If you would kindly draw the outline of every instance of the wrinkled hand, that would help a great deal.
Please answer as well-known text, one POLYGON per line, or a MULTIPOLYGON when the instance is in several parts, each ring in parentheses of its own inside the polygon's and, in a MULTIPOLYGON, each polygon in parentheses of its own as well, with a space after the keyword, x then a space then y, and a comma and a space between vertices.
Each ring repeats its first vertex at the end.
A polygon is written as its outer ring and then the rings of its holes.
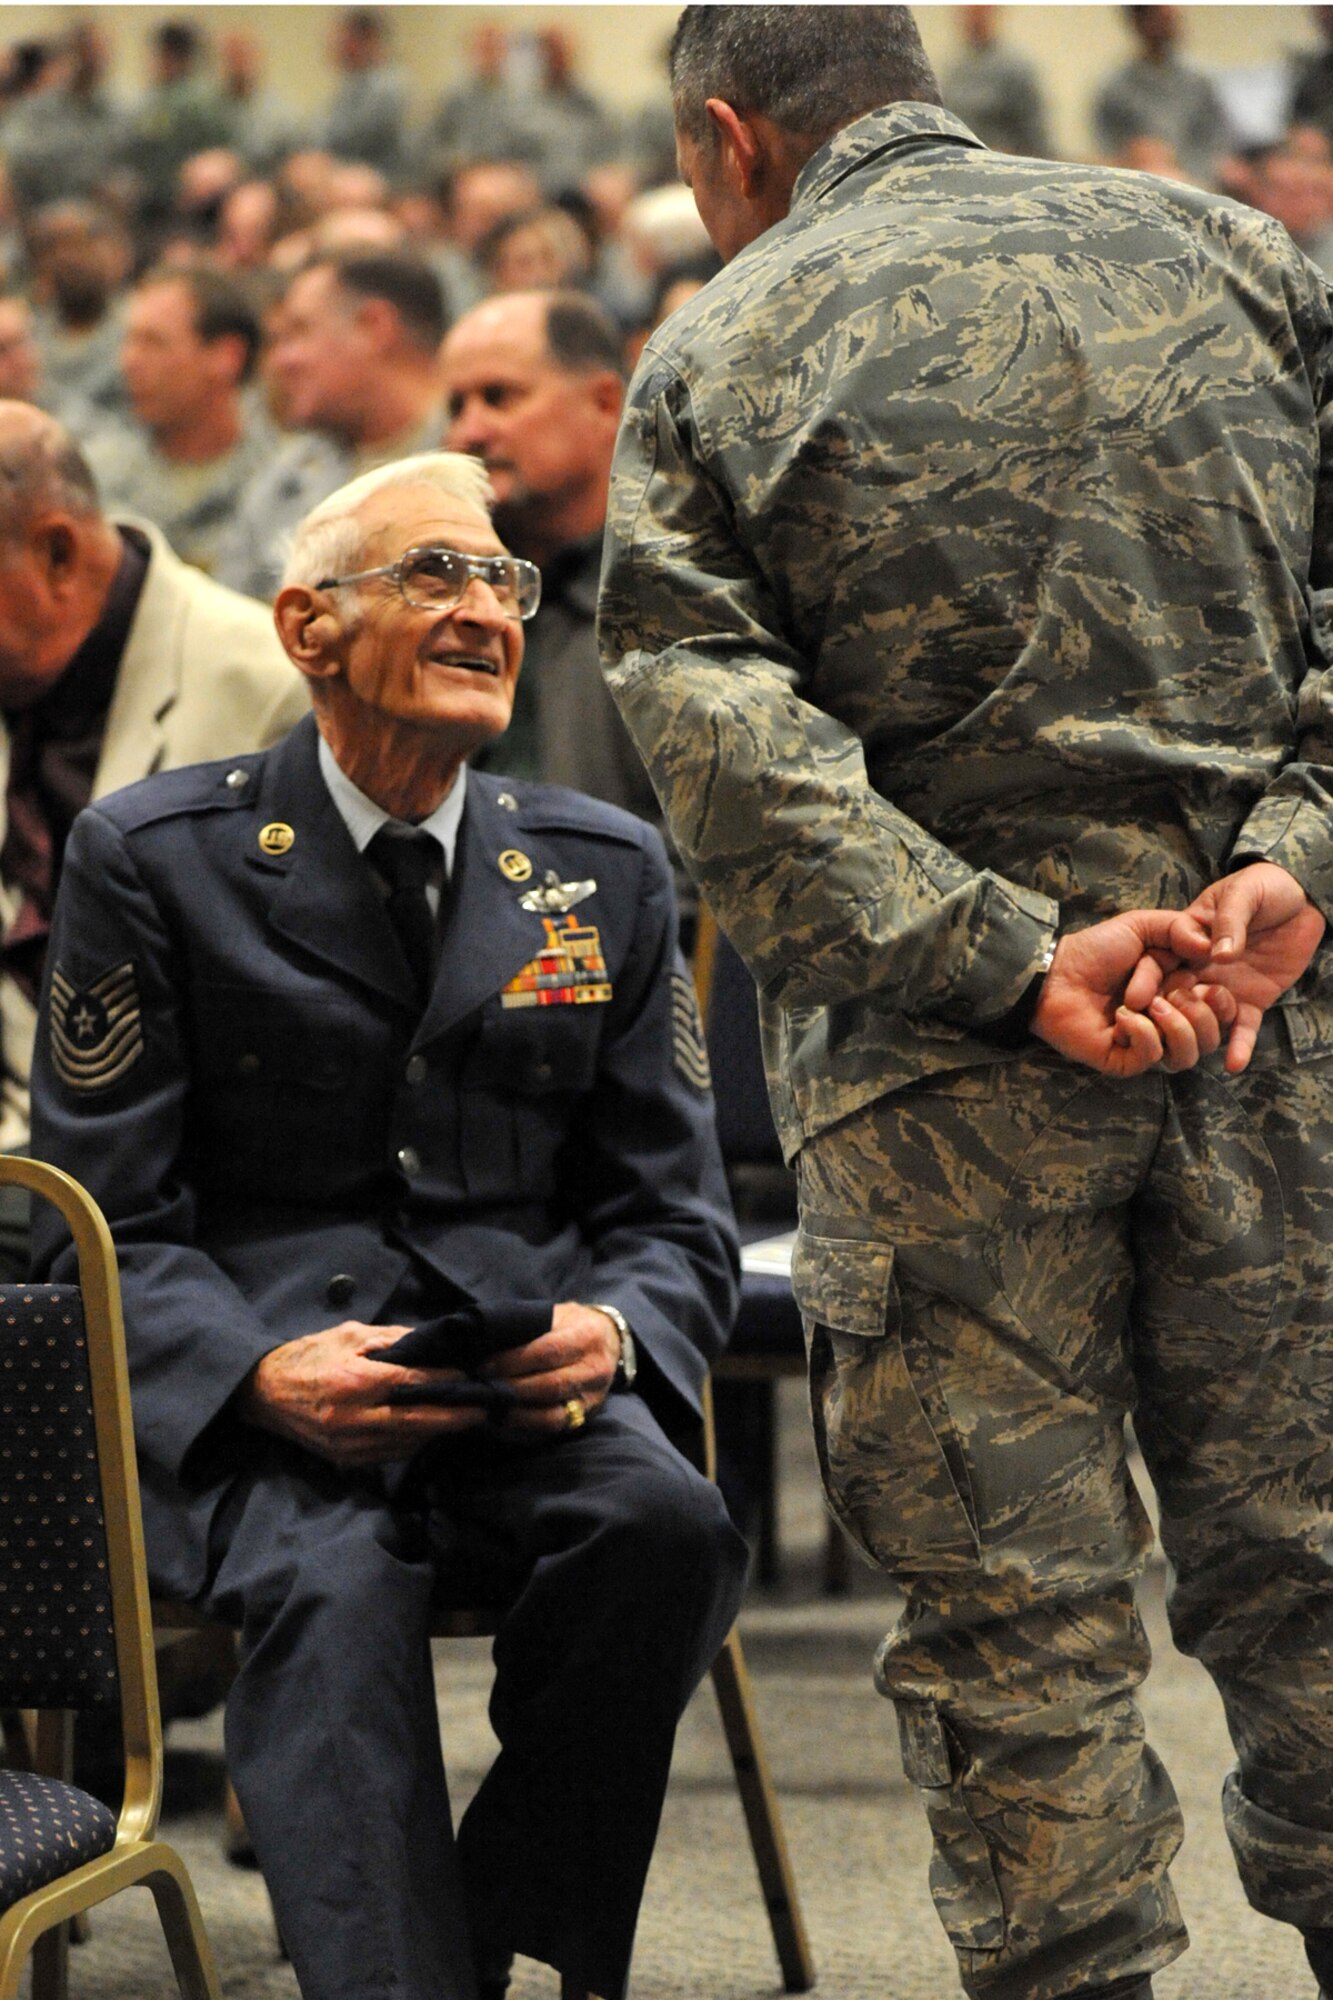
MULTIPOLYGON (((389 1387, 463 1381, 461 1371, 442 1368, 406 1368, 367 1358, 368 1351, 385 1348, 410 1329, 349 1321, 278 1346, 257 1364, 240 1393, 240 1412, 247 1421, 288 1438, 342 1467, 366 1466, 405 1458, 432 1440, 485 1425, 488 1413, 475 1405, 404 1404, 387 1402, 389 1387)), ((493 1357, 481 1374, 514 1382, 520 1399, 496 1434, 551 1433, 569 1428, 565 1404, 578 1397, 589 1414, 603 1402, 612 1385, 620 1355, 618 1330, 602 1312, 570 1301, 554 1306, 551 1329, 536 1340, 493 1357)))
POLYGON ((605 1314, 575 1302, 561 1302, 554 1307, 551 1330, 534 1341, 494 1356, 481 1373, 513 1383, 521 1400, 509 1413, 499 1435, 559 1432, 568 1427, 565 1403, 577 1397, 590 1415, 604 1401, 612 1386, 620 1355, 619 1332, 605 1314))
POLYGON ((397 1367, 366 1358, 367 1350, 385 1348, 410 1329, 348 1321, 280 1345, 260 1360, 240 1393, 240 1412, 247 1421, 296 1442, 344 1468, 373 1465, 407 1457, 432 1439, 474 1428, 485 1422, 485 1412, 473 1406, 392 1404, 386 1400, 390 1386, 462 1380, 459 1370, 397 1367))
POLYGON ((1172 928, 1182 913, 1134 910, 1060 938, 1031 1021, 1032 1032, 1068 1058, 1111 1076, 1131 1078, 1158 1064, 1172 1071, 1188 1068, 1219 1046, 1223 1026, 1233 1020, 1237 1004, 1231 992, 1218 992, 1200 971, 1169 996, 1160 990, 1166 969, 1180 966, 1182 956, 1172 947, 1172 928), (1127 988, 1137 974, 1144 989, 1134 1006, 1127 1004, 1127 988), (1152 968, 1151 985, 1141 968, 1152 968))
POLYGON ((1236 1009, 1224 1061, 1229 1073, 1242 1072, 1252 1056, 1264 1012, 1305 973, 1323 937, 1326 921, 1293 876, 1273 863, 1248 865, 1208 888, 1172 922, 1169 944, 1174 957, 1185 964, 1167 975, 1163 991, 1179 1006, 1184 990, 1207 983, 1232 995, 1236 1009))

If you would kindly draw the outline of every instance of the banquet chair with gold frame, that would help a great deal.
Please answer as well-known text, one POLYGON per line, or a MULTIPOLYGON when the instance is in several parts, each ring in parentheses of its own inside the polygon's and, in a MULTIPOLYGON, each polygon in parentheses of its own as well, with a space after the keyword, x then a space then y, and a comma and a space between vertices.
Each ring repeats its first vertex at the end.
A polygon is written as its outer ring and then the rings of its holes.
POLYGON ((0 1709, 35 1711, 33 1769, 0 1769, 0 2000, 13 2000, 29 1956, 33 1962, 32 2000, 65 2000, 67 1930, 73 1917, 131 1885, 144 1884, 154 1897, 180 1993, 187 2000, 220 2000, 220 1990, 190 1877, 175 1851, 157 1837, 163 1778, 162 1740, 116 1261, 106 1222, 86 1191, 61 1171, 25 1158, 2 1156, 0 1184, 18 1184, 58 1207, 72 1235, 78 1260, 78 1284, 0 1286, 0 1709), (83 1710, 118 1715, 124 1750, 124 1792, 119 1814, 69 1781, 73 1714, 83 1710))

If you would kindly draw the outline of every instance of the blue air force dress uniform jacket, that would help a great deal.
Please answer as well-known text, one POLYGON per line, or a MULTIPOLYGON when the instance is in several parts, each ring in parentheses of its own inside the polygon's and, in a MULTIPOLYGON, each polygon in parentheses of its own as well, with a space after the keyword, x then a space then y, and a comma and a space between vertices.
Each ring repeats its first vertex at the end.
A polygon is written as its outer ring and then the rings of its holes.
MULTIPOLYGON (((588 1505, 585 1473, 616 1439, 650 1455, 662 1519, 694 1515, 672 1619, 687 1635, 651 1682, 662 1631, 626 1642, 641 1590, 622 1578, 566 1593, 585 1635, 611 1597, 626 1675, 621 1734, 597 1753, 600 1772, 621 1763, 651 1802, 606 1797, 606 1854, 557 1819, 586 1788, 588 1748, 618 1707, 599 1663, 595 1693, 570 1688, 558 1733, 579 1765, 557 1781, 547 1740, 541 1797, 516 1787, 527 1725, 511 1691, 490 1816, 482 1794, 458 1844, 470 1909, 489 1898, 496 1935, 611 1994, 621 1990, 678 1707, 725 1634, 740 1585, 741 1551, 714 1498, 662 1435, 692 1426, 707 1362, 725 1338, 734 1304, 735 1252, 693 999, 677 954, 670 877, 658 837, 631 816, 568 792, 470 773, 438 975, 423 1015, 398 938, 321 776, 309 718, 270 752, 166 774, 102 801, 82 815, 69 842, 38 1045, 34 1149, 86 1182, 108 1213, 121 1262, 150 1563, 156 1583, 245 1619, 247 1643, 267 1628, 271 1645, 247 1656, 227 1720, 232 1767, 305 1996, 469 1993, 457 1942, 467 1929, 439 1887, 455 1863, 423 1822, 449 1823, 441 1771, 435 1814, 418 1809, 435 1721, 424 1635, 437 1559, 412 1605, 412 1664, 383 1652, 408 1555, 381 1475, 348 1475, 235 1419, 230 1400, 257 1360, 275 1345, 346 1319, 393 1324, 474 1299, 578 1300, 616 1305, 633 1327, 641 1361, 636 1393, 614 1395, 582 1431, 536 1446, 498 1443, 483 1432, 441 1449, 442 1481, 493 1530, 515 1507, 548 1554, 551 1508, 588 1505), (385 1819, 410 1849, 385 1868, 374 1929, 337 1871, 352 1864, 328 1830, 327 1757, 361 1755, 366 1720, 342 1673, 377 1710, 406 1703, 366 1770, 374 1799, 392 1791, 374 1761, 408 1788, 385 1819), (275 1674, 271 1599, 302 1595, 287 1573, 275 1584, 272 1547, 323 1509, 320 1596, 335 1555, 345 1623, 313 1669, 297 1643, 275 1674), (348 1738, 312 1745, 309 1670, 329 1711, 347 1707, 348 1738), (647 1712, 665 1705, 659 1746, 645 1776, 640 1748, 647 1712), (610 1922, 588 1914, 586 1884, 611 1881, 610 1922), (420 1715, 419 1741, 402 1741, 407 1713, 420 1715)), ((545 1649, 534 1686, 552 1695, 562 1672, 548 1606, 532 1617, 545 1649)), ((642 1546, 626 1567, 657 1568, 642 1546)))

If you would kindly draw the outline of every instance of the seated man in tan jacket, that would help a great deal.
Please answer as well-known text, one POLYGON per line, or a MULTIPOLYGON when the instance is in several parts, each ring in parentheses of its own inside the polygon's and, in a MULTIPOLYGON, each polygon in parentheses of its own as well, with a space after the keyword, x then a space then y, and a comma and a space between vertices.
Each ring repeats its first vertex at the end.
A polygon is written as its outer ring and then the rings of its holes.
MULTIPOLYGON (((59 423, 29 404, 0 400, 0 972, 0 1151, 26 1147, 31 1044, 50 917, 67 832, 77 812, 93 799, 160 769, 261 748, 281 737, 308 706, 304 683, 286 660, 267 611, 183 564, 149 524, 111 521, 102 514, 91 474, 77 445, 59 423)), ((0 1215, 0 1275, 26 1276, 22 1224, 12 1236, 0 1215)))

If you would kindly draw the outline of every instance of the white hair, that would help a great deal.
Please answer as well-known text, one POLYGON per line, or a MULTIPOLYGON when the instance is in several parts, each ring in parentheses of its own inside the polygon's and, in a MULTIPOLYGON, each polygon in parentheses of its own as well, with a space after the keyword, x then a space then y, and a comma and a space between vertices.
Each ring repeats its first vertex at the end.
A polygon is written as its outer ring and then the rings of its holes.
POLYGON ((491 486, 481 460, 456 452, 432 451, 396 460, 347 482, 312 509, 295 530, 285 564, 280 588, 295 584, 314 587, 325 577, 356 569, 365 537, 356 516, 364 502, 377 492, 394 487, 433 486, 476 514, 483 525, 490 527, 491 486))

